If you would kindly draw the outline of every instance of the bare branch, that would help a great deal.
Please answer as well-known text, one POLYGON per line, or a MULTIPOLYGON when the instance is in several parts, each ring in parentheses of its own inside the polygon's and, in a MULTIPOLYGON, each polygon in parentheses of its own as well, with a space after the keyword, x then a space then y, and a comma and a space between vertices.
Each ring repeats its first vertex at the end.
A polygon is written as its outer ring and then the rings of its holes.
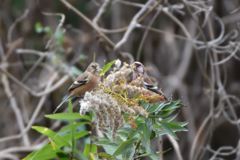
POLYGON ((133 18, 129 26, 122 39, 115 45, 114 49, 115 51, 119 49, 123 43, 125 43, 133 29, 135 28, 137 23, 137 19, 145 12, 146 12, 146 11, 150 5, 154 0, 149 0, 141 9, 133 18))
POLYGON ((61 19, 52 37, 49 41, 48 39, 47 46, 46 44, 45 49, 49 48, 50 44, 55 40, 56 36, 56 35, 58 31, 62 26, 65 20, 65 15, 60 13, 49 13, 43 12, 44 15, 53 16, 60 16, 61 18, 61 19))
MULTIPOLYGON (((24 125, 23 118, 21 113, 17 105, 17 103, 15 97, 12 96, 12 94, 9 84, 7 76, 4 73, 2 76, 2 82, 4 86, 4 89, 7 95, 10 100, 11 106, 15 114, 16 120, 18 124, 20 131, 21 132, 23 131, 25 126, 24 125)), ((27 134, 23 135, 23 142, 25 146, 29 146, 30 145, 29 138, 27 134)))
POLYGON ((25 17, 26 18, 29 12, 29 10, 27 9, 25 10, 23 15, 17 19, 15 21, 10 27, 8 33, 8 43, 11 43, 12 41, 12 32, 18 22, 22 21, 25 17))

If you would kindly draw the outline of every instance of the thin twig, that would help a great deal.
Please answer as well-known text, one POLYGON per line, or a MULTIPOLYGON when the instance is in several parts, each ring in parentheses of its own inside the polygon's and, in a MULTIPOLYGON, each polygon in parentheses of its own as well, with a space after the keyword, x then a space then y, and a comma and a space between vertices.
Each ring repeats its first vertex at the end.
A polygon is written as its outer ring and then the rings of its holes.
MULTIPOLYGON (((10 88, 8 79, 6 75, 4 74, 2 74, 2 81, 4 88, 5 92, 10 100, 11 106, 15 115, 20 131, 21 132, 23 131, 25 126, 24 125, 23 118, 18 106, 17 107, 17 103, 15 97, 12 96, 11 88, 10 88)), ((27 134, 24 134, 22 138, 23 138, 23 142, 25 146, 29 146, 30 144, 29 138, 27 134)))
POLYGON ((98 29, 99 28, 95 26, 89 18, 88 18, 74 7, 69 3, 65 0, 60 0, 67 8, 73 11, 87 22, 87 24, 95 30, 99 36, 103 38, 110 46, 114 47, 115 44, 106 36, 98 29))
POLYGON ((64 76, 56 83, 50 88, 47 91, 37 92, 34 91, 27 86, 25 85, 21 82, 15 78, 15 77, 5 70, 0 66, 0 70, 4 73, 12 80, 20 86, 32 94, 33 96, 40 97, 51 92, 55 90, 59 87, 64 83, 66 82, 69 77, 69 75, 66 75, 64 76))
POLYGON ((168 134, 167 135, 167 136, 174 148, 174 152, 175 151, 178 158, 178 160, 183 160, 183 158, 180 151, 180 148, 177 142, 173 137, 168 134))
MULTIPOLYGON (((0 139, 0 142, 2 142, 16 139, 21 138, 24 134, 28 132, 31 127, 36 119, 36 118, 40 111, 46 99, 47 95, 46 93, 44 96, 42 96, 30 120, 28 123, 28 125, 22 130, 20 134, 13 136, 5 137, 0 139)), ((54 74, 48 82, 47 87, 46 85, 45 91, 47 91, 50 87, 54 81, 57 77, 57 73, 54 73, 54 74)))
POLYGON ((136 61, 139 61, 140 59, 140 55, 143 47, 143 43, 144 43, 149 31, 149 26, 150 28, 158 16, 161 12, 161 9, 159 9, 155 14, 153 18, 151 20, 145 31, 142 39, 139 46, 137 53, 136 61))
POLYGON ((113 0, 105 0, 99 9, 97 14, 94 18, 92 23, 94 24, 92 25, 98 26, 98 22, 103 13, 105 12, 107 7, 111 2, 113 0))
POLYGON ((27 8, 24 12, 24 14, 15 20, 15 21, 10 27, 8 33, 8 43, 11 43, 12 41, 12 32, 18 22, 22 21, 25 17, 26 18, 29 12, 29 11, 27 8))
POLYGON ((133 18, 131 21, 131 22, 127 30, 124 34, 123 38, 115 45, 114 49, 115 51, 119 49, 126 41, 135 27, 136 27, 137 21, 138 18, 147 10, 150 5, 154 0, 149 0, 133 18))
POLYGON ((62 27, 65 20, 65 15, 61 13, 49 13, 43 12, 44 15, 53 16, 60 16, 61 18, 61 19, 53 35, 51 39, 49 40, 48 41, 45 47, 45 49, 49 49, 48 48, 53 41, 55 40, 56 36, 57 33, 60 28, 62 27))

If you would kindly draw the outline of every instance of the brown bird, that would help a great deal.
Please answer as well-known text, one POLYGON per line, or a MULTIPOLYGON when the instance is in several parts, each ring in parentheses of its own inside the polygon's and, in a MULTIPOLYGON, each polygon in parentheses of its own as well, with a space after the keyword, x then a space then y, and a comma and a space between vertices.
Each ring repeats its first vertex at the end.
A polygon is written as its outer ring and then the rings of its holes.
POLYGON ((144 87, 149 90, 162 96, 162 98, 160 98, 160 101, 167 101, 165 100, 169 101, 168 97, 167 99, 166 97, 160 89, 156 86, 154 84, 148 76, 145 70, 145 68, 143 64, 139 62, 135 62, 132 64, 133 68, 133 80, 136 80, 139 76, 143 76, 143 82, 142 87, 144 87))
POLYGON ((69 88, 68 91, 67 97, 59 104, 52 114, 53 115, 61 106, 64 102, 73 97, 79 97, 84 96, 85 92, 89 91, 89 92, 96 88, 98 85, 100 81, 100 66, 98 63, 94 62, 92 62, 88 67, 85 72, 80 75, 69 88))

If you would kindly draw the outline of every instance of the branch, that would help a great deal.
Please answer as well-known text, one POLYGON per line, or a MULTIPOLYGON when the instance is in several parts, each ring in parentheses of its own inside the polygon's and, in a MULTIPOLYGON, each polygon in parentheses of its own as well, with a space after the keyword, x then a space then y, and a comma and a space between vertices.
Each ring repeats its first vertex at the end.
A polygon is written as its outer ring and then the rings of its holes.
POLYGON ((27 9, 25 10, 23 15, 17 19, 15 21, 10 27, 8 33, 8 43, 11 43, 12 41, 12 32, 17 23, 21 21, 25 18, 26 18, 27 14, 28 16, 29 10, 27 9))
MULTIPOLYGON (((24 124, 22 115, 17 105, 16 99, 12 95, 11 88, 10 90, 8 79, 6 75, 4 74, 2 74, 2 81, 4 88, 5 92, 7 95, 7 96, 10 100, 11 106, 14 112, 20 131, 21 133, 24 129, 24 124)), ((27 134, 24 134, 22 138, 23 138, 23 142, 25 146, 29 146, 30 145, 29 138, 27 134)))
POLYGON ((126 41, 133 30, 136 26, 137 22, 137 19, 147 10, 150 5, 154 0, 149 0, 141 9, 133 18, 131 21, 131 22, 127 30, 124 34, 123 38, 115 45, 114 49, 115 51, 119 49, 126 41))

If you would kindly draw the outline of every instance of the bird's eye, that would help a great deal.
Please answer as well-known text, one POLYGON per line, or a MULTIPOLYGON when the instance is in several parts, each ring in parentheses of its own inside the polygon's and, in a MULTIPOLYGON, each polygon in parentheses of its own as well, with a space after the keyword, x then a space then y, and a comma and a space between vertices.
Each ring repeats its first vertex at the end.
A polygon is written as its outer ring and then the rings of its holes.
POLYGON ((90 66, 93 67, 94 67, 94 65, 90 66))

